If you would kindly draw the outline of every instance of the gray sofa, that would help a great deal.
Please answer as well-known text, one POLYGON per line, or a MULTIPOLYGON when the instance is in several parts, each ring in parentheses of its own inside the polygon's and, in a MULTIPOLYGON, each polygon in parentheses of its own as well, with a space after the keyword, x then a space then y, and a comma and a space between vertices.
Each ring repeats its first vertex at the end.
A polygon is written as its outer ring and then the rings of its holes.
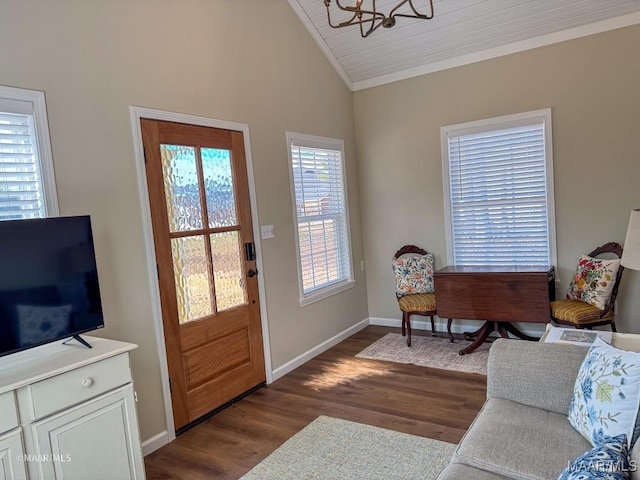
MULTIPOLYGON (((487 399, 482 409, 456 449, 450 462, 436 479, 445 480, 548 479, 556 479, 571 460, 593 448, 587 440, 574 430, 566 418, 573 393, 573 388, 578 371, 587 351, 584 347, 498 339, 492 345, 488 362, 487 399)), ((631 459, 640 464, 640 440, 631 452, 631 459)), ((640 475, 632 471, 632 480, 640 480, 640 475)))

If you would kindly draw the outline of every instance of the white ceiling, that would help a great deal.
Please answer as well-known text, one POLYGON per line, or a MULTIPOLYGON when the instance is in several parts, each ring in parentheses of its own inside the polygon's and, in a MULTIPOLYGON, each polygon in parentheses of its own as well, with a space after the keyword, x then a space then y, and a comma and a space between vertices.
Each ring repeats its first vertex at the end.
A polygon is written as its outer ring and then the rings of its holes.
MULTIPOLYGON (((361 38, 358 26, 334 29, 329 26, 323 0, 287 0, 345 82, 353 90, 359 90, 419 75, 604 31, 640 23, 640 0, 433 0, 435 14, 432 20, 398 18, 395 26, 389 29, 380 27, 367 38, 361 38)), ((399 0, 377 0, 378 10, 386 15, 399 0)), ((332 0, 332 12, 337 14, 333 23, 346 19, 344 13, 339 11, 332 0)), ((428 0, 414 0, 414 4, 421 13, 427 10, 428 0)), ((354 4, 354 0, 341 0, 344 5, 354 4)), ((372 0, 364 0, 364 6, 370 6, 372 0)))

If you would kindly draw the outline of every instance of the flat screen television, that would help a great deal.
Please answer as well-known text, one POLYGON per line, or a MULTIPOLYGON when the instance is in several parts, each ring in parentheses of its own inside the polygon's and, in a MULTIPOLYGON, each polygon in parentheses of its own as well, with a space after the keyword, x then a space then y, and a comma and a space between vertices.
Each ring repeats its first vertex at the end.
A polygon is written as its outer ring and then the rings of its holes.
POLYGON ((58 340, 74 337, 81 340, 79 334, 104 327, 90 216, 73 216, 23 220, 0 221, 0 356, 16 352, 58 340))

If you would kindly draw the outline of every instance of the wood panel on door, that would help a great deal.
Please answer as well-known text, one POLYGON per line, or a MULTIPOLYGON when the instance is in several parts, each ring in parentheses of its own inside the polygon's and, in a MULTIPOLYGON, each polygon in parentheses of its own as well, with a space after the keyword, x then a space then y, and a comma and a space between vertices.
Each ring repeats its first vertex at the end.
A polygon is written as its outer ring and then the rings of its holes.
POLYGON ((255 259, 253 252, 253 234, 243 136, 243 132, 146 119, 142 119, 141 124, 161 298, 163 322, 171 387, 175 428, 179 429, 265 381, 265 372, 255 259))

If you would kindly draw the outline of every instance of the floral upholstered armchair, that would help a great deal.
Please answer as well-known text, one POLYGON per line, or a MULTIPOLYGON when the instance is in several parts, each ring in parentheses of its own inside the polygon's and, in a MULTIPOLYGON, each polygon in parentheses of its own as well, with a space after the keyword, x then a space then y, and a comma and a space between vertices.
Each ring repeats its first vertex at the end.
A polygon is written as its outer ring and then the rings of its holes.
POLYGON ((590 329, 596 326, 609 324, 614 332, 616 331, 615 320, 615 303, 624 267, 619 264, 623 249, 620 244, 613 242, 599 247, 587 255, 581 255, 576 271, 572 279, 565 299, 551 302, 551 314, 552 322, 564 325, 590 329), (618 258, 610 259, 594 258, 605 254, 609 254, 618 258))

